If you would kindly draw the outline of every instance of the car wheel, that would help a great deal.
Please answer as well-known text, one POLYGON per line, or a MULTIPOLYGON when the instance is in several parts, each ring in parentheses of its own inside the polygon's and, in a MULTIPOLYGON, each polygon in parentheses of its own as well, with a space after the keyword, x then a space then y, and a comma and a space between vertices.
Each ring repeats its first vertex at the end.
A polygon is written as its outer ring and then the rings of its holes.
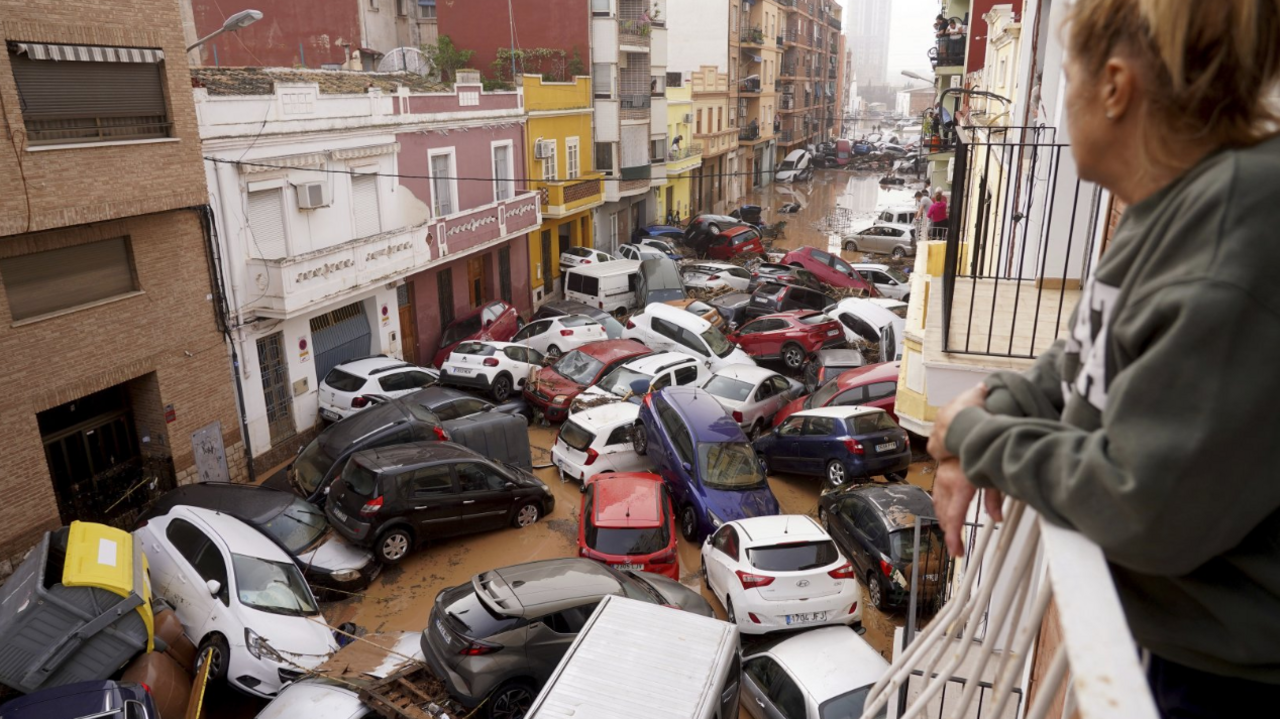
POLYGON ((614 310, 613 315, 615 319, 621 321, 627 314, 626 308, 620 307, 614 310))
POLYGON ((803 366, 805 359, 805 352, 800 346, 793 344, 787 344, 782 349, 782 358, 785 365, 788 369, 794 371, 798 370, 803 366))
POLYGON ((824 507, 820 506, 818 508, 818 517, 819 523, 826 532, 830 535, 830 528, 828 515, 824 507))
POLYGON ((512 390, 512 381, 510 376, 505 373, 498 376, 494 381, 491 390, 492 395, 498 403, 503 403, 510 397, 512 390))
POLYGON ((904 249, 900 247, 895 247, 890 255, 896 260, 902 260, 906 257, 906 253, 904 249))
POLYGON ((488 709, 487 716, 491 719, 522 719, 531 707, 536 695, 533 689, 529 684, 517 681, 504 684, 496 690, 489 698, 487 703, 488 709))
POLYGON ((225 679, 228 667, 229 651, 229 646, 226 639, 221 634, 211 634, 200 644, 196 664, 196 673, 200 671, 207 657, 209 664, 209 672, 208 677, 209 681, 221 681, 225 679))
POLYGON ((846 482, 847 478, 846 468, 840 460, 832 460, 827 464, 826 475, 829 483, 834 487, 840 487, 846 482))
POLYGON ((710 233, 718 235, 721 231, 718 225, 714 224, 708 225, 708 230, 710 233))
POLYGON ((385 564, 393 565, 399 563, 409 552, 413 544, 413 538, 407 529, 401 528, 395 528, 383 533, 376 544, 378 559, 385 564))
POLYGON ((561 350, 555 345, 549 345, 546 355, 549 358, 553 360, 558 359, 561 355, 561 350))
POLYGON ((843 249, 850 252, 857 252, 859 251, 857 243, 851 240, 845 241, 843 249))
POLYGON ((880 579, 870 570, 867 576, 867 584, 870 602, 879 610, 883 612, 886 608, 886 593, 880 579))
POLYGON ((632 433, 632 443, 634 451, 639 455, 644 456, 647 451, 647 431, 644 425, 638 422, 633 426, 632 433))
POLYGON ((753 441, 759 438, 763 432, 763 420, 757 420, 750 429, 749 435, 749 439, 753 441))
POLYGON ((737 622, 731 599, 726 596, 725 605, 727 621, 732 624, 736 624, 737 622))
POLYGON ((688 541, 697 543, 698 537, 698 523, 696 513, 692 505, 686 505, 682 511, 681 516, 681 531, 684 538, 688 541))
POLYGON ((529 503, 520 507, 517 511, 513 519, 513 525, 522 528, 534 524, 540 517, 540 510, 536 503, 529 503))

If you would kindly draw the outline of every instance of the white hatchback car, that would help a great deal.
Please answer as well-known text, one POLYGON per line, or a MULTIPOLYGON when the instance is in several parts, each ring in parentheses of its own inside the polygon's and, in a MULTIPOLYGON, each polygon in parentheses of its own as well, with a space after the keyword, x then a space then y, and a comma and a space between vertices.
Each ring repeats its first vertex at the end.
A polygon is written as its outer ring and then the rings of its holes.
POLYGON ((883 264, 871 263, 856 263, 852 265, 868 282, 873 284, 883 297, 905 302, 909 302, 911 287, 910 279, 903 273, 895 268, 883 264))
POLYGON ((843 557, 832 539, 816 521, 805 515, 780 515, 756 517, 728 522, 706 539, 701 549, 702 567, 706 583, 724 607, 729 621, 737 624, 741 632, 749 634, 833 624, 856 625, 861 623, 860 590, 852 564, 843 557))
POLYGON ((737 292, 743 292, 747 290, 751 280, 751 273, 745 269, 731 263, 713 262, 703 262, 682 266, 681 272, 687 288, 700 288, 712 290, 728 287, 737 292))
POLYGON ((753 365, 732 365, 716 371, 702 387, 711 393, 747 434, 753 440, 772 424, 772 420, 777 411, 801 394, 805 388, 802 383, 787 378, 772 370, 753 365))
POLYGON ((714 371, 732 364, 755 364, 754 359, 727 339, 722 332, 705 319, 678 308, 663 304, 654 303, 647 306, 642 312, 632 315, 628 321, 622 335, 624 339, 633 339, 656 350, 682 352, 704 362, 709 370, 714 371))
POLYGON ((178 505, 164 515, 152 518, 134 532, 148 558, 155 593, 170 600, 188 638, 198 646, 201 659, 211 649, 210 680, 226 679, 232 686, 253 695, 269 698, 277 694, 282 686, 325 661, 338 645, 318 609, 317 601, 292 558, 269 537, 242 521, 214 510, 178 505))
POLYGON ((337 365, 326 374, 319 386, 319 415, 326 420, 336 422, 374 404, 365 394, 374 394, 390 398, 395 398, 437 383, 439 374, 436 370, 421 367, 393 358, 380 355, 350 361, 337 365))
POLYGON ((619 247, 618 254, 621 259, 634 260, 641 261, 649 259, 668 259, 667 253, 655 247, 644 244, 639 245, 633 244, 624 244, 619 247))
POLYGON ((544 355, 536 350, 517 343, 488 341, 466 341, 456 346, 440 368, 440 383, 451 386, 482 390, 492 396, 496 402, 503 403, 522 390, 528 378, 542 367, 544 355))
POLYGON ((562 273, 568 268, 583 265, 606 262, 616 259, 608 253, 590 248, 582 247, 571 247, 560 253, 559 268, 562 273))
MULTIPOLYGON (((784 716, 790 719, 818 719, 834 717, 861 717, 871 689, 889 670, 889 663, 852 629, 841 627, 826 627, 796 634, 776 643, 743 651, 741 705, 755 719, 771 719, 784 716)), ((875 714, 879 718, 887 716, 887 710, 875 714)))
POLYGON ((649 471, 652 465, 634 451, 631 438, 631 429, 637 422, 639 406, 628 402, 617 402, 585 410, 574 414, 562 424, 552 447, 552 461, 563 478, 570 478, 584 484, 588 477, 603 473, 649 471))
POLYGON ((513 336, 511 342, 531 348, 548 357, 554 359, 569 351, 591 342, 608 339, 606 328, 597 321, 585 315, 565 315, 533 321, 526 325, 513 336))
POLYGON ((600 404, 602 399, 620 401, 630 393, 634 396, 634 386, 638 383, 643 383, 648 391, 675 385, 701 386, 710 375, 704 364, 688 354, 680 352, 656 352, 627 362, 610 371, 595 384, 578 395, 570 407, 571 413, 600 404))

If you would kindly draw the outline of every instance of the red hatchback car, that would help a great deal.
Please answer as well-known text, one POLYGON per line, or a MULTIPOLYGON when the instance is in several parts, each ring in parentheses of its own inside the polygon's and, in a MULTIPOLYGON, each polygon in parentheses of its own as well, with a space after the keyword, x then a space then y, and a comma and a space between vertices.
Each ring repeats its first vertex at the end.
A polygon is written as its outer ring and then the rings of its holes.
POLYGON ((812 247, 806 246, 787 253, 782 259, 782 263, 807 269, 824 282, 834 287, 851 287, 865 289, 870 297, 880 296, 874 286, 864 278, 850 265, 838 256, 812 247))
POLYGON ((619 570, 642 571, 662 575, 679 582, 676 526, 671 501, 661 477, 650 473, 610 473, 596 475, 587 480, 581 507, 578 540, 579 556, 602 562, 619 570))
POLYGON ((577 395, 622 363, 652 353, 651 349, 637 341, 620 339, 591 342, 564 354, 552 365, 541 369, 532 381, 526 383, 522 394, 528 402, 541 410, 549 422, 560 422, 567 418, 569 405, 577 395))
POLYGON ((445 329, 433 361, 433 366, 439 368, 457 345, 464 341, 481 339, 501 342, 510 341, 523 324, 515 308, 503 301, 493 301, 468 314, 454 320, 445 329))
POLYGON ((739 344, 744 351, 758 359, 781 359, 789 370, 799 370, 806 360, 821 349, 845 345, 845 337, 841 324, 836 320, 820 312, 809 310, 797 310, 766 315, 747 323, 735 333, 728 336, 729 340, 739 344))
POLYGON ((738 226, 725 229, 713 239, 707 251, 707 256, 714 259, 727 260, 744 253, 765 254, 765 249, 760 232, 755 227, 743 226, 738 226))
POLYGON ((895 410, 896 390, 899 377, 900 361, 875 364, 848 370, 819 387, 814 393, 794 400, 778 411, 773 420, 773 426, 777 427, 789 416, 798 411, 830 406, 860 405, 884 409, 897 422, 895 410))

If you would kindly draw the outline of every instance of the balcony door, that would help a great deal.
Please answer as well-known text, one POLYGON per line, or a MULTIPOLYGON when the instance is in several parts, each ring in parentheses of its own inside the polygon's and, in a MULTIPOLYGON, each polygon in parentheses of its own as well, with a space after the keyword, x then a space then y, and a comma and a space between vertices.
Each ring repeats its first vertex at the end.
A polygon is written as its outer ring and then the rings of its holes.
POLYGON ((467 266, 468 274, 468 287, 470 304, 471 308, 477 308, 485 301, 484 284, 484 256, 474 256, 468 260, 467 266))

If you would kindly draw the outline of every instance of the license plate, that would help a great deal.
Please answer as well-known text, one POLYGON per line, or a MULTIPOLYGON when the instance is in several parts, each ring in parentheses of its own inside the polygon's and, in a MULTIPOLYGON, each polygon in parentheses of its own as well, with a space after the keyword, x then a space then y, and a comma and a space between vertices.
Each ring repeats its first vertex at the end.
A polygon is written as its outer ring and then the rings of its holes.
POLYGON ((786 615, 786 621, 787 625, 806 623, 818 621, 825 621, 827 617, 827 612, 816 612, 812 613, 806 613, 786 615))
POLYGON ((826 332, 827 336, 835 336, 839 334, 841 330, 835 329, 833 329, 826 332))
POLYGON ((876 445, 876 451, 881 452, 892 450, 896 448, 896 443, 888 443, 876 445))
POLYGON ((330 410, 321 408, 320 411, 321 416, 327 419, 335 421, 339 420, 340 418, 336 413, 330 410))
POLYGON ((349 519, 346 514, 336 507, 333 507, 332 510, 335 517, 344 522, 345 522, 349 519))
POLYGON ((453 371, 459 374, 471 374, 474 370, 470 368, 460 367, 456 367, 453 371))
POLYGON ((767 303, 767 299, 765 298, 754 298, 753 301, 762 304, 767 303))
POLYGON ((641 564, 618 564, 613 566, 620 571, 643 571, 645 565, 641 564))

